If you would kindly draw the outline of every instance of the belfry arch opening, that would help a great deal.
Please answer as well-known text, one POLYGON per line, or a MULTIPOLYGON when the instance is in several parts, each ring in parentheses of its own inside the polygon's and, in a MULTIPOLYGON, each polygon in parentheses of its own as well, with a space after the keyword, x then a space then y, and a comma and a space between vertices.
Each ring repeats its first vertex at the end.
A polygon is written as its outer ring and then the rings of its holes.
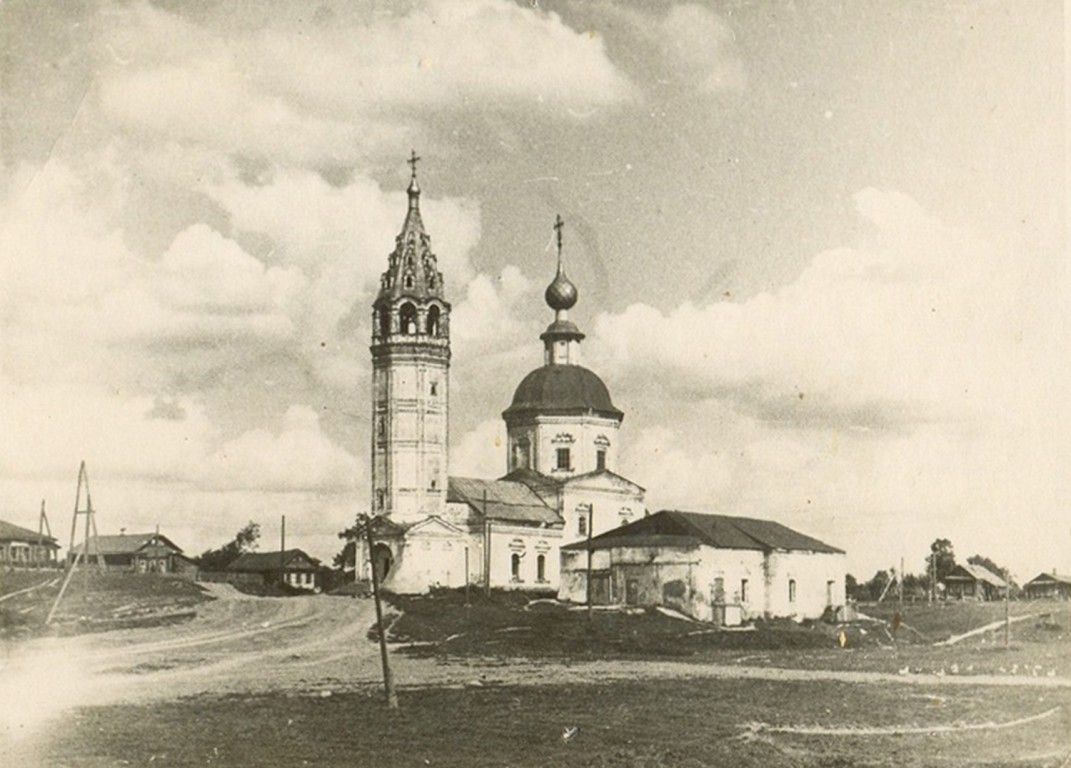
POLYGON ((378 326, 380 335, 384 337, 390 335, 391 327, 391 318, 389 308, 385 307, 381 307, 377 313, 378 326))
POLYGON ((401 333, 408 335, 415 335, 417 332, 417 311, 414 305, 410 303, 406 303, 401 306, 399 317, 400 319, 401 333))
POLYGON ((440 318, 441 312, 438 306, 432 305, 427 314, 427 334, 436 337, 440 335, 440 318))

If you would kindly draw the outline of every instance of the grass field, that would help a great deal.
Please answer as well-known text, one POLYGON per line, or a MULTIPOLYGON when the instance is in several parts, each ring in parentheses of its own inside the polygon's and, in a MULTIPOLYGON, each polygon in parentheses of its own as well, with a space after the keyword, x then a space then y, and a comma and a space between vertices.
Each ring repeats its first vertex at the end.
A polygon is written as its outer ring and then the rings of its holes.
POLYGON ((590 685, 403 690, 399 712, 387 711, 377 691, 320 697, 278 695, 203 697, 149 706, 98 707, 78 711, 71 728, 58 731, 41 758, 49 766, 165 765, 170 766, 218 765, 257 768, 280 766, 655 766, 795 766, 1058 766, 1071 748, 1071 691, 993 690, 980 688, 944 690, 819 682, 795 683, 735 680, 683 680, 590 685), (816 726, 848 732, 819 734, 781 732, 777 729, 816 726), (1010 727, 998 727, 1028 715, 1039 719, 1010 727), (563 739, 564 728, 578 729, 569 741, 563 739), (918 727, 950 731, 911 732, 918 727), (988 725, 977 731, 962 726, 988 725))
MULTIPOLYGON (((48 631, 63 634, 102 630, 191 617, 194 607, 209 598, 201 587, 187 580, 148 573, 102 572, 86 568, 75 572, 48 631)), ((59 591, 63 576, 62 571, 11 571, 3 575, 1 596, 38 584, 48 583, 40 588, 0 602, 0 637, 22 637, 40 634, 46 631, 45 620, 59 591)))

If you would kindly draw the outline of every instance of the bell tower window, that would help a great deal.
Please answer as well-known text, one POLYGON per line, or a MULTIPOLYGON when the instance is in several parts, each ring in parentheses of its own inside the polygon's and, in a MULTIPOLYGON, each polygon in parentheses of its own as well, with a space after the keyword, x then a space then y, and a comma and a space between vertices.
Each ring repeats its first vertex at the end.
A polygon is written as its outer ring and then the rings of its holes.
POLYGON ((606 469, 606 450, 601 448, 596 450, 596 470, 601 471, 606 469))
POLYGON ((378 312, 378 317, 379 331, 381 336, 385 337, 389 335, 391 330, 391 319, 389 309, 386 307, 381 307, 378 312))
POLYGON ((414 335, 417 331, 417 311, 414 305, 407 303, 402 305, 400 312, 400 317, 401 333, 408 335, 414 335))
POLYGON ((440 311, 439 307, 434 305, 428 310, 427 321, 427 334, 435 337, 439 336, 440 326, 440 311))

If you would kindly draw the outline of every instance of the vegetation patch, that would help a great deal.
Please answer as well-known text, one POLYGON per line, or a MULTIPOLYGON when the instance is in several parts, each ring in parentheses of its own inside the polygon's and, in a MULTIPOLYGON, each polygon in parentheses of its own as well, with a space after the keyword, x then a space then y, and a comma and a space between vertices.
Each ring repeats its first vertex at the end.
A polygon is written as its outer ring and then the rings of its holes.
POLYGON ((1006 690, 996 696, 987 688, 924 689, 907 696, 902 688, 838 683, 683 679, 602 684, 522 687, 402 689, 399 711, 386 710, 379 689, 346 693, 204 696, 145 706, 125 705, 82 709, 67 726, 48 736, 47 765, 224 765, 233 767, 318 766, 599 766, 603 768, 717 765, 766 768, 834 766, 1056 766, 1071 747, 1070 693, 1006 690), (961 728, 958 724, 1004 723, 1018 719, 1024 722, 1012 729, 961 728))

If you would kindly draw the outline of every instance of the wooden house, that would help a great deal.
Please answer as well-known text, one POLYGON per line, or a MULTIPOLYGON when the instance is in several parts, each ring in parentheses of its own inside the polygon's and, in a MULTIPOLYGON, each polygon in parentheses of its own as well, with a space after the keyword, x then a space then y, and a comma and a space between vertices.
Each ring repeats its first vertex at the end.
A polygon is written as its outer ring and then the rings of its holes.
POLYGON ((55 538, 0 520, 0 567, 30 568, 37 567, 56 567, 59 544, 55 538))
MULTIPOLYGON (((95 564, 95 556, 100 554, 107 569, 122 570, 140 573, 178 574, 196 578, 197 568, 196 563, 184 554, 181 548, 163 534, 157 533, 128 534, 124 531, 118 535, 95 536, 89 540, 88 552, 89 564, 95 564)), ((85 541, 75 546, 68 555, 68 561, 81 554, 86 563, 86 545, 85 541)))
POLYGON ((968 599, 981 600, 991 600, 1003 598, 1007 585, 1004 579, 981 565, 965 564, 957 564, 944 578, 947 599, 960 600, 968 599))
POLYGON ((1066 600, 1071 599, 1071 576, 1059 575, 1054 571, 1050 573, 1042 573, 1024 584, 1023 589, 1025 596, 1029 599, 1061 599, 1066 600))
POLYGON ((226 567, 228 580, 237 583, 257 583, 268 584, 284 582, 294 588, 315 592, 319 592, 321 588, 320 577, 321 563, 300 549, 289 549, 282 552, 248 552, 241 555, 226 567))

